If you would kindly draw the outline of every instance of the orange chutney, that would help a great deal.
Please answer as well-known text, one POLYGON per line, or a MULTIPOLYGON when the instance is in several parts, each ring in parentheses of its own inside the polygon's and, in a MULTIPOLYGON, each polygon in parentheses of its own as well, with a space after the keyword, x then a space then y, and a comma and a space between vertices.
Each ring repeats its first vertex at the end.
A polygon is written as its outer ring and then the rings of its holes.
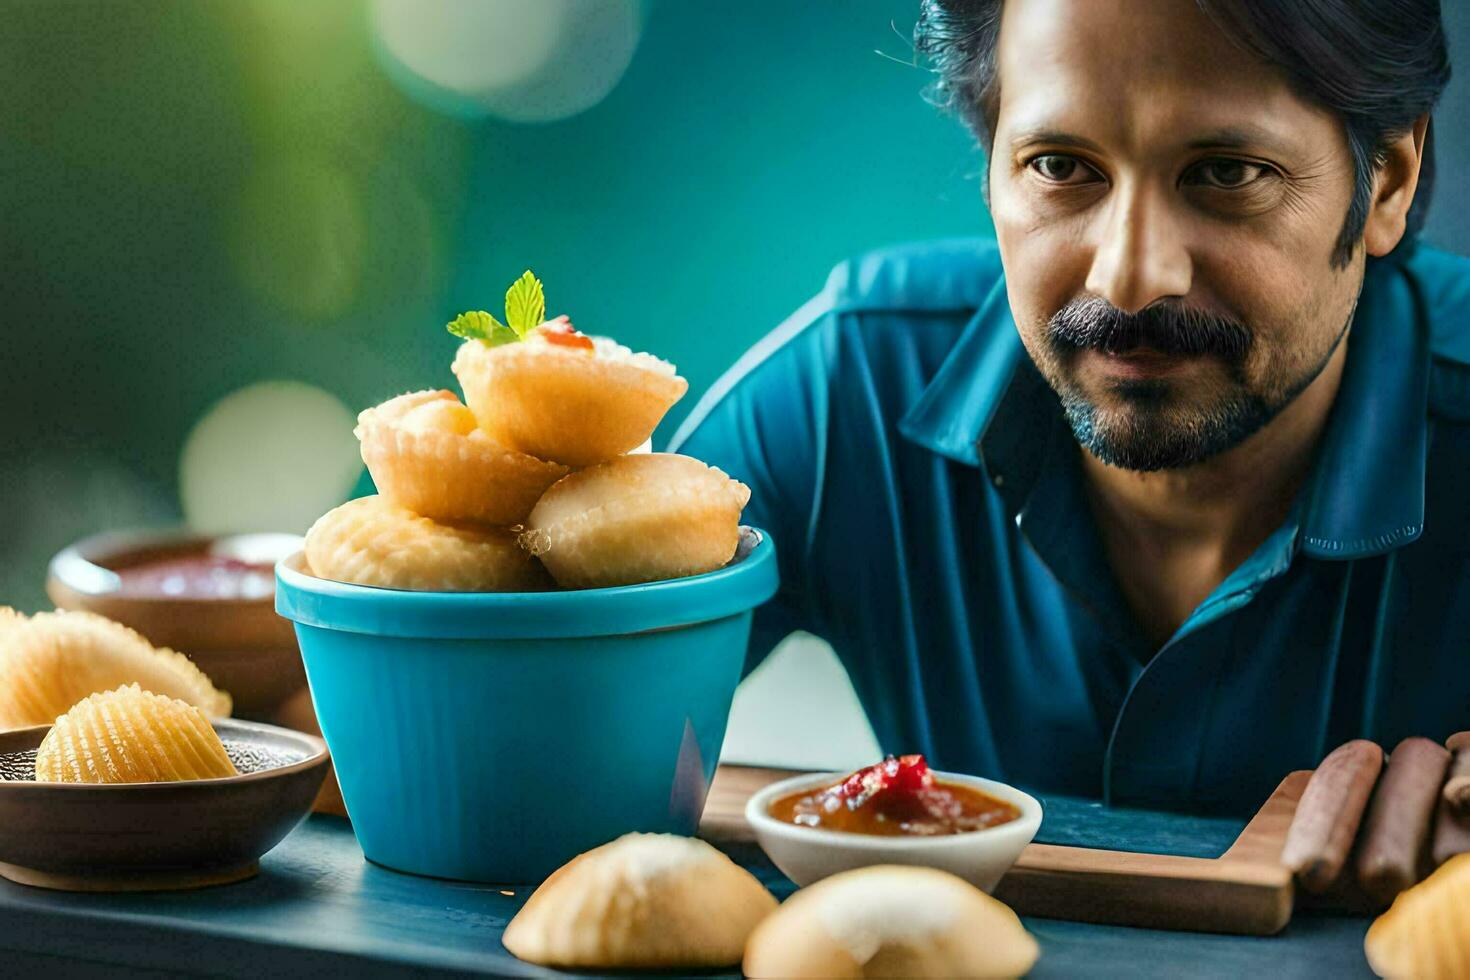
POLYGON ((931 836, 950 835, 985 829, 1018 819, 1020 811, 1013 805, 967 786, 937 779, 919 754, 889 758, 825 787, 793 793, 770 804, 769 813, 775 819, 803 827, 882 836, 931 836))

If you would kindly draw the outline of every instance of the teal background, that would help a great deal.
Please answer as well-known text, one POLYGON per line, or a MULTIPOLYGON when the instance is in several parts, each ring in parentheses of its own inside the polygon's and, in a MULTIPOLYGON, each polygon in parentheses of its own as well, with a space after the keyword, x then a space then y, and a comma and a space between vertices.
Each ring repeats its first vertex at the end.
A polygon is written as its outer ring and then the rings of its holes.
POLYGON ((598 106, 559 123, 519 124, 441 114, 409 98, 384 69, 374 49, 366 4, 346 0, 146 3, 8 2, 0 35, 0 325, 0 514, 0 603, 38 608, 46 558, 78 536, 108 527, 178 522, 178 456, 191 427, 218 399, 251 382, 289 378, 325 388, 355 411, 401 390, 452 385, 445 320, 467 306, 498 310, 504 286, 529 265, 546 282, 550 311, 676 362, 692 387, 659 432, 664 439, 701 393, 741 351, 817 290, 830 266, 856 251, 903 239, 987 231, 976 175, 981 159, 961 126, 921 100, 928 74, 910 63, 915 0, 820 0, 718 4, 655 0, 644 5, 644 34, 624 78, 598 106))
MULTIPOLYGON (((644 0, 642 39, 622 80, 599 104, 562 122, 519 124, 447 113, 386 62, 373 36, 369 0, 0 0, 0 604, 42 609, 45 561, 68 542, 103 529, 180 523, 180 453, 193 427, 224 396, 257 382, 291 380, 324 388, 354 412, 402 390, 452 385, 445 320, 466 307, 497 309, 505 285, 529 265, 546 281, 550 311, 675 361, 692 386, 658 434, 665 439, 721 370, 819 288, 829 268, 848 255, 901 240, 991 232, 976 177, 984 164, 964 128, 921 100, 929 75, 914 64, 909 37, 919 0, 644 0)), ((735 703, 727 756, 812 767, 860 765, 878 751, 841 668, 819 642, 798 636, 744 683, 735 703)), ((1469 250, 1470 73, 1461 72, 1436 116, 1441 170, 1428 237, 1461 252, 1469 250)), ((1444 4, 1453 57, 1470 33, 1470 5, 1444 4)), ((270 492, 289 499, 295 473, 283 472, 270 492)), ((421 0, 427 18, 444 0, 421 0)))

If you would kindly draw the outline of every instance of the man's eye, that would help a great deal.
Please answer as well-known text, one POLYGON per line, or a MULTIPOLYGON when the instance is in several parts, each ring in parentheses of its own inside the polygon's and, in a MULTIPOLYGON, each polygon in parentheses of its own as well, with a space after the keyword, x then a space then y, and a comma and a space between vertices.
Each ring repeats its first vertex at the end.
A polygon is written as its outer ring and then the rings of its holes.
POLYGON ((1224 158, 1204 160, 1192 168, 1185 176, 1185 182, 1220 189, 1234 189, 1246 186, 1266 175, 1268 169, 1261 165, 1240 160, 1224 158))
POLYGON ((1074 157, 1054 154, 1047 154, 1031 159, 1029 167, 1049 182, 1065 184, 1079 184, 1087 182, 1095 177, 1095 171, 1074 157))

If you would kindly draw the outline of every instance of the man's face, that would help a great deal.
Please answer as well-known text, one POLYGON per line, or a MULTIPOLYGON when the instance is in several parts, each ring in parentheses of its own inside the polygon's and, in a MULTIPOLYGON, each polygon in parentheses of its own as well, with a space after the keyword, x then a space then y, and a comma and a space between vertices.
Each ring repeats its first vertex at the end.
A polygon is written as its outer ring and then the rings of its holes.
POLYGON ((999 96, 989 168, 990 203, 1006 272, 1011 307, 1025 347, 1063 403, 1080 442, 1105 462, 1138 471, 1186 466, 1238 444, 1266 424, 1321 372, 1349 321, 1364 272, 1361 247, 1345 269, 1331 262, 1352 194, 1352 162, 1340 121, 1294 94, 1284 75, 1244 52, 1190 0, 1006 0, 998 48, 999 96))

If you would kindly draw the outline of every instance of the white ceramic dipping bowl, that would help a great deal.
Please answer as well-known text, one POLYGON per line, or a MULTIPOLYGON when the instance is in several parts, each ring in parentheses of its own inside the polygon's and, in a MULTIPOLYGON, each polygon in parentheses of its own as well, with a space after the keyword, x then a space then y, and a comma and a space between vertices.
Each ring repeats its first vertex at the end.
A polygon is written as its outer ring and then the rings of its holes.
POLYGON ((936 779, 974 789, 1018 807, 1021 815, 1013 821, 980 830, 940 836, 918 837, 870 835, 803 827, 780 821, 768 814, 771 803, 787 795, 828 785, 843 777, 844 773, 821 773, 798 776, 772 784, 751 797, 744 813, 764 851, 781 871, 796 884, 803 887, 831 875, 861 867, 884 864, 927 866, 951 872, 989 893, 1033 839, 1042 821, 1042 807, 1034 797, 1003 783, 961 774, 934 772, 936 779))

